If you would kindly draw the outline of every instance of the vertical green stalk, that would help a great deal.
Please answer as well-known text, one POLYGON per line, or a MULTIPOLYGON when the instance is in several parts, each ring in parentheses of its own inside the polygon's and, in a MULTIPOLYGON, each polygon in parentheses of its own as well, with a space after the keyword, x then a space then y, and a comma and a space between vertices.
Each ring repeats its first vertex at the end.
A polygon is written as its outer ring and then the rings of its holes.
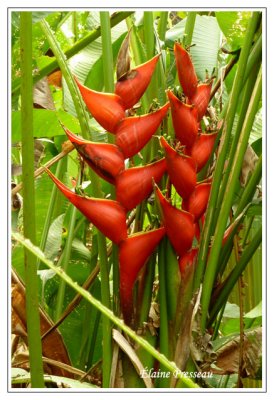
POLYGON ((160 40, 164 42, 165 40, 165 36, 167 28, 168 14, 169 13, 165 11, 161 11, 160 13, 160 17, 158 25, 158 33, 160 40))
POLYGON ((233 162, 224 195, 224 200, 221 207, 219 215, 220 216, 217 222, 212 245, 206 270, 205 275, 202 294, 201 298, 202 314, 201 322, 203 331, 206 327, 207 315, 213 286, 216 275, 216 271, 218 266, 218 262, 222 244, 222 240, 230 210, 232 206, 234 193, 239 176, 249 137, 261 97, 262 89, 262 68, 260 70, 250 102, 242 129, 241 134, 239 138, 238 145, 236 152, 233 156, 233 162))
POLYGON ((217 159, 209 202, 206 214, 206 218, 204 228, 202 232, 194 284, 195 288, 198 288, 203 276, 206 264, 209 244, 213 231, 213 221, 215 213, 215 208, 218 196, 223 173, 224 165, 226 158, 232 129, 238 101, 242 88, 246 66, 253 39, 261 14, 257 12, 254 12, 248 26, 242 50, 240 56, 237 70, 230 96, 225 120, 221 142, 219 155, 217 159))
POLYGON ((183 43, 185 47, 187 47, 191 45, 194 28, 195 25, 196 15, 198 13, 194 12, 188 12, 185 27, 185 29, 183 43))
MULTIPOLYGON (((100 15, 102 42, 102 56, 103 62, 104 82, 105 92, 114 92, 113 58, 109 12, 107 11, 101 11, 100 15)), ((103 332, 103 369, 102 367, 103 375, 103 387, 109 387, 112 361, 112 346, 111 323, 107 317, 102 316, 103 332)), ((106 307, 111 308, 110 294, 108 261, 106 252, 100 254, 100 260, 102 261, 100 272, 101 280, 101 296, 102 302, 106 307), (104 260, 101 260, 102 256, 104 260)), ((119 268, 117 256, 118 255, 117 248, 113 243, 113 255, 112 253, 113 264, 114 292, 119 293, 119 268)), ((115 189, 112 187, 112 196, 115 197, 115 189)), ((102 238, 98 238, 99 242, 106 239, 101 237, 102 238)), ((113 307, 117 309, 117 304, 113 307)), ((106 245, 105 241, 104 245, 106 245)))
MULTIPOLYGON (((21 77, 22 81, 21 88, 21 102, 22 150, 22 171, 23 193, 23 220, 24 236, 29 239, 32 243, 36 244, 35 207, 34 168, 34 149, 33 126, 33 99, 32 95, 33 91, 32 66, 32 12, 20 12, 20 43, 21 77)), ((36 258, 30 251, 25 248, 24 252, 25 256, 25 274, 26 296, 26 304, 27 326, 31 381, 32 388, 44 388, 42 352, 38 295, 38 282, 36 258)))

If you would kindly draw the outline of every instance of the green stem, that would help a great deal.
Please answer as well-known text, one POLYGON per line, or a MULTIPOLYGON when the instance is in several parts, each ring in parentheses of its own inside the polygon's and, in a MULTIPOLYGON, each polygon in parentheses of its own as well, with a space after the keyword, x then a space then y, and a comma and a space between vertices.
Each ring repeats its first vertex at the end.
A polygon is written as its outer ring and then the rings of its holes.
MULTIPOLYGON (((68 234, 66 242, 64 251, 62 255, 62 264, 65 272, 67 272, 71 253, 72 244, 74 237, 74 231, 76 219, 77 210, 74 206, 70 210, 70 220, 68 228, 68 234)), ((64 306, 64 301, 66 285, 64 281, 62 279, 59 285, 57 295, 55 313, 55 321, 59 320, 59 319, 62 314, 64 306)))
MULTIPOLYGON (((22 171, 23 193, 23 222, 24 236, 34 243, 36 242, 35 208, 34 169, 34 149, 33 126, 33 100, 32 93, 33 89, 32 70, 32 12, 20 12, 20 43, 21 65, 22 82, 21 91, 21 112, 22 118, 21 122, 22 128, 22 171)), ((38 293, 37 260, 34 254, 25 248, 25 275, 27 328, 31 381, 32 388, 44 388, 43 374, 42 351, 40 329, 40 323, 38 293)))
POLYGON ((103 62, 104 82, 105 92, 114 92, 114 84, 113 69, 114 71, 113 62, 112 47, 111 34, 110 19, 108 11, 101 11, 100 14, 101 31, 102 39, 102 46, 103 62))
MULTIPOLYGON (((71 57, 75 55, 88 45, 94 41, 101 36, 101 27, 99 26, 93 30, 87 35, 83 38, 79 40, 70 48, 64 53, 67 60, 71 58, 71 57)), ((52 58, 51 62, 41 69, 38 74, 33 76, 33 82, 36 83, 44 77, 52 73, 56 69, 58 68, 58 61, 56 58, 52 58)), ((113 14, 110 19, 110 23, 111 27, 115 26, 125 19, 130 15, 134 13, 134 11, 124 12, 118 12, 113 14)), ((21 77, 14 80, 12 87, 12 95, 16 94, 20 91, 21 81, 21 77)))
MULTIPOLYGON (((88 292, 71 279, 62 269, 55 266, 51 261, 46 259, 44 255, 39 248, 33 245, 30 241, 25 239, 19 233, 12 233, 12 238, 20 243, 37 257, 60 277, 71 287, 90 303, 104 315, 108 318, 119 328, 156 359, 172 373, 172 374, 180 371, 174 363, 169 361, 164 355, 160 353, 144 339, 136 334, 131 328, 124 324, 122 320, 113 314, 113 312, 103 305, 100 301, 95 298, 88 292)), ((190 379, 182 374, 178 378, 185 384, 185 387, 194 388, 198 388, 200 387, 190 379)))
POLYGON ((218 197, 217 205, 217 209, 216 216, 219 215, 219 211, 223 200, 226 187, 229 176, 237 147, 238 147, 238 143, 244 121, 249 104, 252 93, 257 76, 258 73, 259 65, 255 65, 244 88, 241 105, 238 122, 237 121, 237 126, 229 153, 228 158, 228 162, 225 170, 223 176, 223 178, 218 197))
POLYGON ((87 114, 85 110, 85 107, 83 102, 78 94, 78 88, 75 81, 72 76, 69 69, 67 64, 65 55, 62 51, 59 44, 45 19, 42 19, 40 22, 41 28, 45 35, 48 41, 52 51, 56 58, 58 64, 62 72, 62 74, 66 82, 73 101, 74 105, 79 121, 81 128, 82 133, 84 137, 87 137, 89 130, 89 126, 87 114))
POLYGON ((234 286, 237 282, 239 278, 255 252, 261 243, 262 239, 262 230, 263 229, 259 228, 249 245, 245 249, 239 261, 234 268, 226 280, 222 289, 210 311, 209 324, 211 324, 215 317, 218 313, 227 300, 228 297, 234 286))
POLYGON ((155 44, 154 31, 154 27, 153 12, 149 11, 145 11, 144 14, 144 39, 146 47, 146 51, 147 59, 153 58, 154 54, 155 44))
POLYGON ((221 207, 218 219, 211 249, 205 275, 201 299, 202 315, 201 321, 202 329, 206 329, 207 314, 214 282, 218 265, 219 256, 221 249, 223 236, 226 226, 229 213, 233 203, 233 197, 247 146, 249 137, 257 111, 262 91, 262 70, 261 68, 255 85, 241 133, 239 137, 238 146, 236 152, 233 156, 233 161, 229 177, 224 195, 224 201, 221 207))
POLYGON ((158 33, 160 40, 164 42, 165 40, 165 36, 167 28, 168 14, 169 13, 165 11, 161 11, 160 13, 160 17, 158 25, 158 33))
POLYGON ((191 45, 194 28, 195 25, 196 15, 198 13, 194 12, 188 12, 188 13, 185 26, 184 38, 183 41, 184 47, 187 47, 191 45))
MULTIPOLYGON (((43 252, 45 249, 46 243, 50 226, 54 209, 56 202, 57 194, 58 190, 56 185, 54 185, 52 190, 49 204, 42 233, 40 243, 40 248, 43 252)), ((58 163, 55 175, 59 180, 63 166, 66 162, 66 158, 62 158, 58 163)), ((40 262, 38 260, 37 270, 40 266, 40 262)))
POLYGON ((212 226, 215 213, 215 209, 222 177, 224 165, 227 154, 232 129, 238 101, 242 88, 245 71, 249 53, 260 16, 260 13, 254 12, 248 26, 242 50, 240 56, 237 70, 230 96, 225 120, 220 148, 220 152, 216 162, 216 164, 209 202, 206 214, 206 218, 203 231, 202 232, 194 283, 194 288, 198 288, 202 280, 207 260, 208 248, 214 227, 212 226))

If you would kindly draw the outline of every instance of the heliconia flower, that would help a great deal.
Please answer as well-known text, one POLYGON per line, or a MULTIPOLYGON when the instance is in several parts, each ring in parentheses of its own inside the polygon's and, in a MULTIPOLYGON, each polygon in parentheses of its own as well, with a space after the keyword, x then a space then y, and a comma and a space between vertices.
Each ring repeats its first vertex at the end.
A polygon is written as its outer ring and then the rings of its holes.
POLYGON ((75 80, 78 86, 83 99, 88 109, 92 115, 101 126, 109 132, 115 133, 117 125, 125 116, 125 111, 122 100, 117 94, 99 92, 94 90, 90 89, 83 85, 75 78, 75 80))
POLYGON ((115 94, 119 96, 122 100, 125 109, 129 109, 133 107, 139 100, 142 96, 149 84, 159 58, 161 54, 158 54, 150 60, 138 66, 131 70, 127 73, 116 83, 115 88, 115 94))
POLYGON ((135 167, 127 169, 118 176, 116 180, 116 195, 117 201, 121 203, 127 210, 131 210, 142 201, 147 198, 153 189, 153 178, 155 182, 159 182, 163 175, 166 171, 166 162, 164 158, 163 159, 147 165, 139 167, 135 167))
POLYGON ((125 158, 129 158, 133 156, 139 152, 146 144, 151 138, 154 133, 155 133, 166 114, 169 108, 169 103, 167 103, 155 112, 139 116, 129 117, 122 120, 118 126, 116 135, 116 139, 115 143, 119 146, 123 153, 125 158))
POLYGON ((193 269, 194 264, 196 260, 198 252, 198 250, 197 248, 193 248, 187 252, 179 258, 179 266, 182 278, 183 279, 185 279, 189 274, 189 269, 193 269))
POLYGON ((74 146, 87 164, 101 177, 114 185, 116 176, 120 173, 125 170, 124 163, 124 157, 119 147, 113 144, 105 143, 99 143, 86 140, 76 135, 71 132, 66 128, 64 129, 69 139, 74 146))
POLYGON ((171 105, 171 109, 173 125, 176 137, 181 143, 183 145, 190 147, 193 145, 197 137, 199 125, 197 119, 197 110, 194 106, 186 104, 182 102, 168 89, 167 94, 171 105))
POLYGON ((194 217, 195 222, 199 220, 201 216, 205 213, 207 206, 211 188, 211 183, 201 183, 197 185, 196 186, 194 190, 191 194, 188 199, 183 202, 183 208, 187 211, 191 213, 194 217))
POLYGON ((120 283, 120 296, 123 315, 126 323, 130 323, 133 310, 133 301, 132 290, 138 274, 150 256, 165 234, 165 228, 161 226, 161 228, 145 232, 138 233, 131 236, 119 244, 119 250, 120 283))
POLYGON ((127 237, 126 212, 124 208, 116 201, 104 199, 100 199, 89 197, 84 197, 76 194, 69 189, 60 181, 46 168, 47 173, 59 189, 70 202, 84 214, 89 221, 93 224, 106 236, 112 241, 117 244, 126 239, 127 237))
POLYGON ((165 154, 167 166, 167 170, 171 181, 177 191, 182 198, 186 199, 190 196, 194 189, 196 185, 196 166, 194 161, 189 156, 181 155, 168 144, 164 137, 161 137, 160 142, 165 151, 165 154))
POLYGON ((195 162, 197 167, 197 172, 199 172, 205 165, 210 157, 211 154, 213 150, 215 141, 217 135, 217 131, 213 133, 209 134, 202 134, 198 136, 195 142, 191 148, 187 148, 186 150, 186 154, 190 156, 195 162))
POLYGON ((212 83, 211 81, 210 83, 206 83, 198 85, 197 89, 193 96, 189 97, 189 101, 188 102, 189 104, 193 104, 197 110, 198 116, 198 121, 200 121, 206 113, 208 105, 210 98, 212 83))
POLYGON ((178 72, 178 77, 182 88, 184 92, 187 97, 191 97, 195 94, 198 83, 198 81, 192 61, 190 55, 177 41, 174 45, 174 51, 176 63, 176 67, 178 72))
POLYGON ((188 212, 180 210, 170 204, 170 203, 163 195, 156 184, 155 187, 155 193, 160 205, 160 208, 163 224, 166 229, 166 232, 169 239, 175 250, 179 256, 183 256, 191 247, 195 232, 194 219, 193 215, 188 212))

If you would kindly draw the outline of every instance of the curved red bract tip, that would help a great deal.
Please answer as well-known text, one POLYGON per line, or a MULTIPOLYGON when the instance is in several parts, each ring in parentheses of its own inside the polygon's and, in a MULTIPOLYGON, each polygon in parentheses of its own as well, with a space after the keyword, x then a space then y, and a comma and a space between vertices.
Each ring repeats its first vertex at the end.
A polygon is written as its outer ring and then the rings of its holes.
POLYGON ((174 51, 179 80, 182 88, 184 92, 187 97, 192 97, 195 93, 197 88, 198 82, 194 67, 189 54, 178 42, 175 42, 174 47, 174 51))
POLYGON ((211 183, 201 183, 196 186, 194 190, 186 201, 183 202, 184 209, 192 214, 194 217, 195 222, 200 219, 201 216, 205 213, 207 206, 211 188, 211 183))
POLYGON ((197 171, 198 172, 204 167, 210 157, 211 154, 213 150, 215 141, 217 136, 217 132, 213 132, 215 133, 207 134, 202 134, 197 137, 197 139, 191 148, 187 148, 186 150, 186 154, 190 156, 195 162, 196 163, 197 171))
POLYGON ((158 61, 160 56, 160 53, 148 61, 142 64, 137 66, 133 69, 128 72, 121 80, 117 81, 115 88, 115 93, 122 99, 123 103, 125 109, 129 109, 133 107, 139 100, 142 96, 149 84, 158 61))
POLYGON ((109 132, 115 133, 117 125, 125 116, 125 111, 122 100, 117 94, 107 93, 98 92, 88 88, 80 83, 75 76, 75 80, 77 84, 83 99, 88 109, 92 115, 101 126, 109 132))
POLYGON ((167 103, 155 112, 139 116, 129 117, 122 120, 118 126, 116 135, 116 139, 115 143, 119 146, 123 153, 125 158, 129 158, 133 156, 139 152, 146 144, 150 140, 152 136, 156 131, 167 113, 169 108, 169 103, 167 103))
POLYGON ((190 147, 193 145, 197 137, 199 125, 197 119, 197 112, 196 108, 191 105, 186 104, 182 102, 168 89, 167 94, 171 105, 171 109, 173 125, 176 137, 181 143, 183 145, 190 147))
POLYGON ((85 197, 77 195, 69 189, 48 170, 46 169, 47 173, 59 189, 69 201, 85 215, 88 220, 93 224, 106 236, 112 241, 117 244, 126 239, 127 237, 126 214, 125 210, 118 201, 85 197))
POLYGON ((208 105, 210 100, 210 96, 211 92, 212 82, 204 84, 198 85, 197 89, 195 93, 192 97, 189 98, 189 103, 194 105, 196 107, 197 111, 197 115, 198 121, 200 121, 206 113, 208 105))
POLYGON ((161 228, 145 232, 135 234, 129 237, 119 245, 119 256, 120 278, 120 296, 123 315, 126 323, 130 324, 133 311, 133 305, 132 290, 136 279, 141 269, 145 264, 147 260, 150 256, 165 234, 165 228, 161 226, 161 228))
POLYGON ((142 167, 136 167, 130 168, 126 170, 119 175, 116 180, 116 197, 119 202, 128 210, 132 209, 142 201, 149 196, 153 189, 153 185, 152 180, 154 179, 155 182, 159 182, 166 170, 166 162, 164 158, 160 160, 142 167))
POLYGON ((180 256, 184 255, 191 247, 195 232, 194 218, 193 215, 188 212, 180 210, 170 204, 166 198, 163 195, 156 184, 155 187, 155 192, 157 197, 159 201, 162 217, 163 224, 166 229, 167 235, 177 254, 180 256))
POLYGON ((88 165, 101 177, 110 183, 115 185, 115 180, 117 175, 121 173, 125 169, 124 164, 124 158, 122 153, 117 145, 106 143, 99 143, 86 140, 75 135, 67 129, 65 127, 64 129, 69 139, 72 143, 88 165))
POLYGON ((165 154, 167 166, 167 170, 171 181, 177 191, 182 198, 186 199, 190 196, 194 189, 196 185, 196 168, 195 163, 189 156, 181 155, 168 144, 164 137, 161 137, 160 142, 165 151, 165 154))

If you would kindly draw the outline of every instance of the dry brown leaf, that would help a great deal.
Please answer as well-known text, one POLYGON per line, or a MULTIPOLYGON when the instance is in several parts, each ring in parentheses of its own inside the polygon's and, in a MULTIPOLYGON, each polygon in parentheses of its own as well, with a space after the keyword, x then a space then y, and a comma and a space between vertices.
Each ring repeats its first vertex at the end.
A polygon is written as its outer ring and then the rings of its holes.
POLYGON ((126 75, 130 70, 130 59, 129 50, 130 32, 132 31, 129 31, 122 43, 117 58, 117 64, 116 69, 117 81, 118 81, 126 75))
MULTIPOLYGON (((19 334, 27 344, 26 312, 25 297, 25 290, 23 285, 13 271, 12 278, 13 282, 12 287, 12 333, 19 334)), ((55 330, 42 341, 42 350, 43 356, 70 366, 71 364, 68 354, 61 335, 58 330, 55 330)), ((53 323, 40 307, 40 317, 41 335, 47 331, 53 324, 53 323)), ((58 367, 53 365, 51 368, 52 370, 52 374, 67 377, 73 378, 73 374, 58 367)))
MULTIPOLYGON (((245 377, 254 378, 258 377, 262 362, 261 360, 262 356, 262 329, 263 328, 259 327, 245 334, 244 339, 243 364, 242 377, 245 378, 245 377)), ((214 364, 217 368, 212 367, 211 371, 216 374, 237 374, 239 367, 239 360, 240 336, 236 336, 234 339, 225 344, 216 352, 217 358, 216 362, 214 364)))
POLYGON ((249 174, 252 174, 255 169, 257 161, 259 159, 257 155, 253 149, 249 144, 245 153, 242 167, 241 172, 240 180, 241 186, 245 186, 249 176, 249 174))

